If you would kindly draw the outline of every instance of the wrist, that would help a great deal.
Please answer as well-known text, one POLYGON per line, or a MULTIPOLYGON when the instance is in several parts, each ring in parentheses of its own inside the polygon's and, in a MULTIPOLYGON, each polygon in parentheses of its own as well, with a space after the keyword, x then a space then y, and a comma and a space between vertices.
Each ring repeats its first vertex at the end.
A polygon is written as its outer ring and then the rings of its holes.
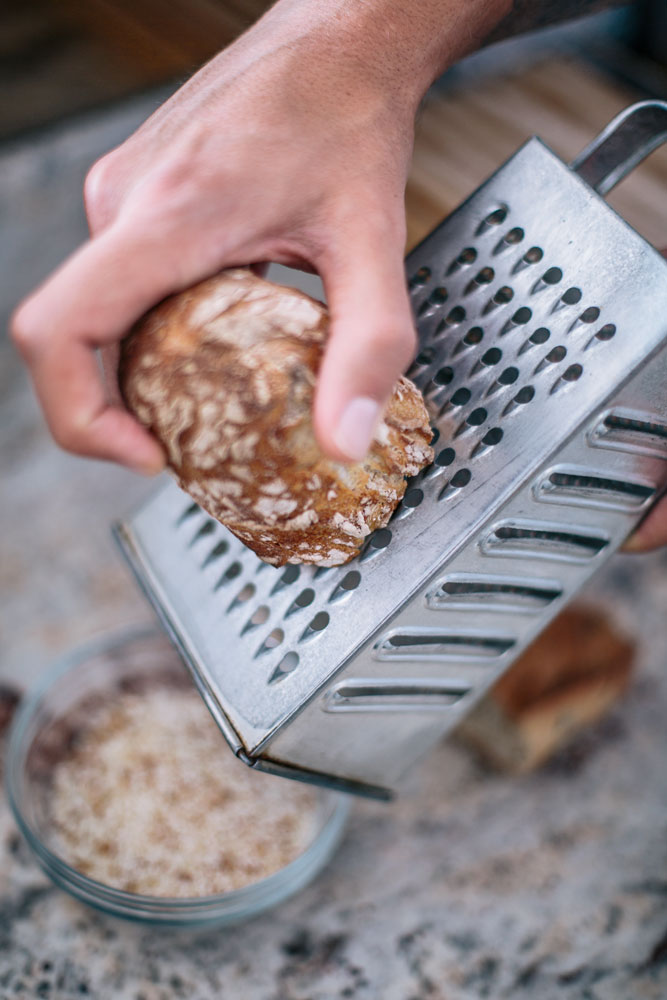
POLYGON ((356 78, 381 89, 398 109, 404 107, 414 114, 426 90, 448 67, 480 46, 514 6, 511 0, 415 0, 408 4, 394 0, 292 0, 278 0, 267 16, 273 20, 272 29, 283 27, 286 41, 291 37, 316 34, 325 41, 332 58, 349 66, 356 78))

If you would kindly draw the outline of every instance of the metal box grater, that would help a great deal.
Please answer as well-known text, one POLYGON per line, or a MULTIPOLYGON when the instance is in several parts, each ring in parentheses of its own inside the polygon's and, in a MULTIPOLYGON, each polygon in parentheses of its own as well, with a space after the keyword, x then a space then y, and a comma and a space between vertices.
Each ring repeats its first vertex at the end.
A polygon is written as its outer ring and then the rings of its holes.
POLYGON ((389 527, 372 533, 356 561, 334 569, 267 566, 171 483, 115 530, 132 568, 189 665, 206 703, 235 753, 246 763, 271 772, 372 795, 387 796, 410 765, 455 724, 626 537, 667 482, 667 262, 603 202, 602 194, 667 136, 667 102, 644 102, 623 112, 570 168, 534 137, 408 256, 407 271, 420 336, 420 351, 410 373, 425 394, 437 439, 435 463, 413 479, 389 527))

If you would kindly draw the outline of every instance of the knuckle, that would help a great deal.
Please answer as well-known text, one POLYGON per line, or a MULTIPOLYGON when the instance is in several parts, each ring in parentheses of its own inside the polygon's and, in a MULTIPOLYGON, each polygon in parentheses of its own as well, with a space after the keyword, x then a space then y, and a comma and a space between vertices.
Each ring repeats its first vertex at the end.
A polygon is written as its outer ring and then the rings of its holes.
POLYGON ((84 443, 81 431, 76 422, 68 413, 52 417, 49 424, 51 433, 54 440, 62 449, 75 454, 86 454, 87 450, 84 443))
POLYGON ((22 356, 29 358, 39 346, 44 330, 31 300, 28 300, 18 306, 10 319, 9 329, 13 341, 22 356))
POLYGON ((103 223, 109 212, 110 194, 113 184, 113 177, 116 171, 115 164, 117 159, 113 153, 109 153, 94 163, 88 171, 84 181, 83 194, 85 211, 92 229, 99 228, 103 223))

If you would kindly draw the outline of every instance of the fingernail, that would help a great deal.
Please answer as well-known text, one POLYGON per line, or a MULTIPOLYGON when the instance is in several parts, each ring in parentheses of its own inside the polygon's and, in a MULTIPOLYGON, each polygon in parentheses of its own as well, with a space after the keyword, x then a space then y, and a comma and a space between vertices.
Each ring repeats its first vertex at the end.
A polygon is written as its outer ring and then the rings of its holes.
POLYGON ((132 471, 148 477, 153 477, 164 471, 166 464, 163 458, 158 458, 152 461, 131 462, 127 465, 132 471))
POLYGON ((367 397, 359 397, 352 400, 343 411, 334 435, 334 440, 337 447, 346 457, 353 461, 360 461, 364 459, 369 450, 381 409, 380 404, 374 399, 367 397))

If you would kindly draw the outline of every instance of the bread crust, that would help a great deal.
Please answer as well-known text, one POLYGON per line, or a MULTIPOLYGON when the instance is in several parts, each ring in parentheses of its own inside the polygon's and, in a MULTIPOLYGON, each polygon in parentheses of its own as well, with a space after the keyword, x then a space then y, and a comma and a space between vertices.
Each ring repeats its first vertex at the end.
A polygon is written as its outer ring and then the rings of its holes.
POLYGON ((212 516, 223 523, 265 561, 278 566, 289 562, 333 566, 347 562, 358 553, 368 533, 386 524, 405 491, 407 479, 433 460, 430 421, 419 390, 405 376, 398 379, 366 460, 347 465, 325 457, 316 442, 311 417, 314 388, 328 330, 327 307, 301 292, 266 281, 248 269, 227 270, 161 302, 136 324, 121 346, 119 385, 127 406, 160 441, 180 485, 212 516))

